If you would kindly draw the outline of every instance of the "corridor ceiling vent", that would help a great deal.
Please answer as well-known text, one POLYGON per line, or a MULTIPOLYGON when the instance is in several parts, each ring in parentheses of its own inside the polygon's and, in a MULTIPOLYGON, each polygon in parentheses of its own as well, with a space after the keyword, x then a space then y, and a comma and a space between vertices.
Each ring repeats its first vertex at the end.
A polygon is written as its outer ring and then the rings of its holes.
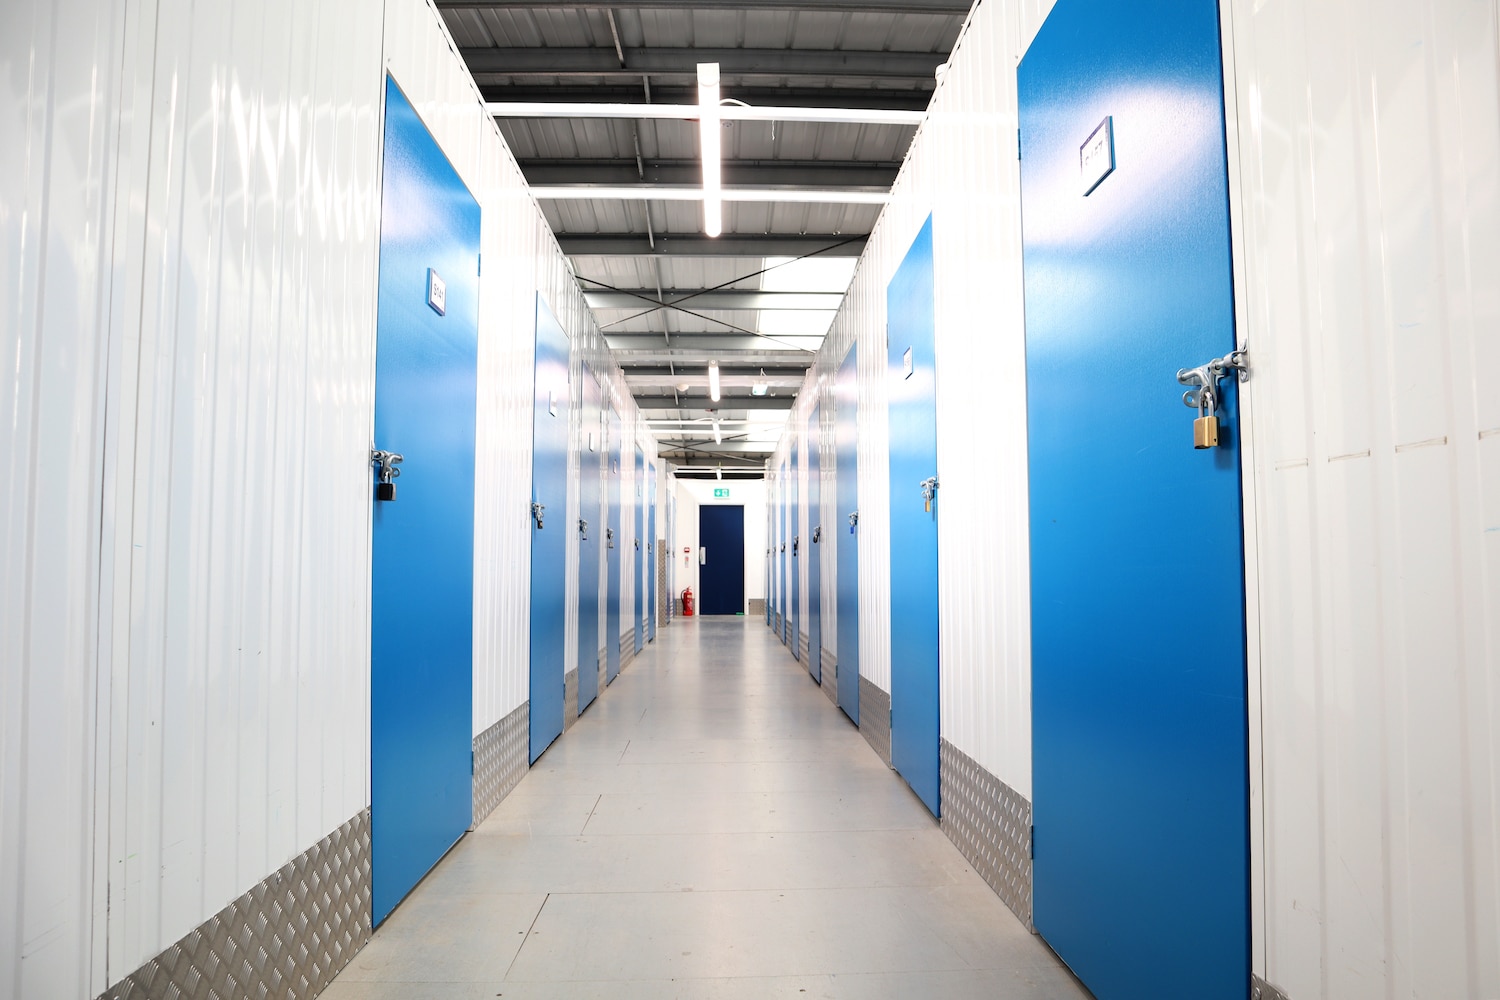
POLYGON ((608 7, 569 7, 532 0, 436 0, 444 19, 585 292, 586 299, 665 460, 690 477, 761 478, 812 359, 826 334, 932 94, 968 14, 969 0, 702 0, 668 4, 658 0, 623 0, 608 7), (720 373, 718 400, 710 393, 709 363, 720 373))

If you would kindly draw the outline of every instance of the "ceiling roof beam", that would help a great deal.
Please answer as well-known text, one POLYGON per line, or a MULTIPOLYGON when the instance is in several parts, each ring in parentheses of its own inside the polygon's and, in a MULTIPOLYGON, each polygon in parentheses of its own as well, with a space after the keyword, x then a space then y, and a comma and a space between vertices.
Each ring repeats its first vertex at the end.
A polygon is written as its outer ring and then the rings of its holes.
MULTIPOLYGON (((566 102, 486 102, 486 111, 494 118, 555 119, 697 120, 700 116, 698 104, 662 104, 566 102)), ((861 108, 836 108, 758 107, 739 105, 722 105, 719 118, 726 121, 798 122, 821 124, 863 124, 917 126, 925 119, 926 111, 861 108)))
MULTIPOLYGON (((817 348, 804 348, 796 342, 787 343, 786 337, 773 337, 744 333, 674 333, 667 337, 659 333, 605 333, 604 340, 611 350, 627 356, 635 353, 661 355, 661 365, 676 360, 676 355, 687 354, 702 355, 705 351, 716 355, 726 351, 744 352, 744 354, 767 355, 773 364, 793 364, 808 360, 817 348)), ((757 358, 719 358, 729 364, 766 364, 757 358)), ((637 358, 636 363, 645 363, 645 358, 637 358)))
MULTIPOLYGON (((629 369, 623 369, 627 383, 634 389, 654 388, 661 389, 674 389, 679 385, 687 385, 693 388, 705 389, 708 384, 708 379, 701 366, 694 368, 678 366, 681 370, 674 374, 638 374, 629 369)), ((723 389, 748 389, 757 384, 762 384, 770 388, 797 390, 805 381, 805 373, 797 370, 785 375, 729 374, 724 371, 727 366, 721 366, 720 382, 723 389)))
POLYGON ((722 77, 760 76, 782 78, 844 78, 897 80, 934 80, 937 67, 947 60, 943 53, 778 48, 774 49, 676 47, 624 48, 625 68, 621 66, 613 47, 466 47, 459 51, 472 73, 501 76, 584 77, 614 79, 668 76, 695 77, 698 63, 719 63, 722 77))
MULTIPOLYGON (((765 186, 774 185, 851 187, 889 190, 900 168, 900 163, 819 162, 815 161, 727 161, 722 165, 723 183, 733 186, 765 186)), ((698 184, 702 176, 702 165, 698 160, 647 161, 640 168, 633 159, 524 160, 519 163, 529 185, 536 186, 581 184, 630 185, 641 181, 652 184, 698 184)))
POLYGON ((864 236, 852 237, 839 234, 725 234, 717 239, 697 235, 656 235, 654 248, 645 234, 615 233, 577 234, 559 233, 558 240, 564 253, 571 256, 631 256, 734 257, 801 256, 814 253, 828 257, 860 257, 867 241, 864 236))
POLYGON ((632 395, 638 408, 644 411, 694 411, 723 410, 739 411, 760 410, 783 410, 791 408, 795 399, 794 395, 754 397, 750 396, 724 396, 716 404, 706 395, 699 396, 643 395, 632 395))
POLYGON ((705 438, 701 433, 690 439, 663 435, 659 430, 652 433, 658 440, 659 446, 670 450, 674 449, 690 452, 702 451, 725 455, 767 455, 775 451, 777 442, 773 441, 761 443, 726 440, 716 445, 710 432, 705 438))
MULTIPOLYGON (((665 305, 690 304, 694 310, 821 310, 830 311, 837 310, 843 299, 843 293, 797 292, 722 289, 718 290, 686 290, 674 289, 661 292, 665 305)), ((593 309, 638 309, 645 304, 655 304, 658 300, 653 289, 584 289, 585 302, 593 309)))
MULTIPOLYGON (((794 380, 793 384, 800 386, 807 370, 807 365, 785 366, 720 364, 721 378, 744 376, 753 381, 776 380, 794 380)), ((628 365, 623 368, 624 374, 635 384, 648 384, 644 382, 636 383, 637 378, 649 379, 659 377, 663 379, 662 386, 674 385, 693 377, 692 369, 684 372, 680 363, 673 367, 662 365, 628 365)), ((723 386, 731 386, 735 384, 724 380, 723 386)), ((778 381, 770 381, 773 386, 778 381)))
MULTIPOLYGON (((696 187, 642 184, 623 186, 584 185, 530 187, 530 194, 539 201, 557 200, 702 201, 703 189, 696 187)), ((890 192, 847 188, 766 188, 724 187, 721 199, 726 202, 759 203, 860 204, 887 204, 890 200, 890 192)))
MULTIPOLYGON (((907 81, 900 87, 852 89, 841 87, 739 85, 732 88, 732 96, 758 107, 793 107, 925 111, 932 96, 932 81, 907 81)), ((638 77, 631 83, 494 83, 480 86, 487 102, 526 103, 565 102, 632 104, 645 107, 640 81, 638 77)), ((697 98, 696 85, 652 84, 653 104, 692 104, 697 98)))

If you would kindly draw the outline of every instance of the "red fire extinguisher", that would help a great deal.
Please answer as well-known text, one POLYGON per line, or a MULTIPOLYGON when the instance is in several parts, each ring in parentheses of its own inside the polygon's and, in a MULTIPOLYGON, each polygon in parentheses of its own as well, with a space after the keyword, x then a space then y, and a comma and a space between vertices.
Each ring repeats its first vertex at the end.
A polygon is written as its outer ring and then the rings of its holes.
POLYGON ((683 617, 690 617, 694 615, 694 604, 693 593, 689 587, 683 591, 682 595, 683 617))

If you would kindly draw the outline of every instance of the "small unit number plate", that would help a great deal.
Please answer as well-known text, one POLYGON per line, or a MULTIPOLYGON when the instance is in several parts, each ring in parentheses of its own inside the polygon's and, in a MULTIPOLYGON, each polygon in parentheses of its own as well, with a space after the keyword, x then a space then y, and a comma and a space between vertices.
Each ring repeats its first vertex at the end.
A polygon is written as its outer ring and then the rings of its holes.
POLYGON ((1083 195, 1088 197, 1116 167, 1112 124, 1112 116, 1106 116, 1080 148, 1080 164, 1083 195))
POLYGON ((446 307, 446 284, 434 269, 428 268, 427 296, 429 306, 440 315, 445 315, 446 307))

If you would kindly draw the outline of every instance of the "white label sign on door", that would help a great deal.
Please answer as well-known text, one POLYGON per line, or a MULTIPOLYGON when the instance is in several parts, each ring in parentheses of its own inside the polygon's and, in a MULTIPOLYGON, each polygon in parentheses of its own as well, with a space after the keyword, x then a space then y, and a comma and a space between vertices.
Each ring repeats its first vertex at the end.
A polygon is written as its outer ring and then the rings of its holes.
POLYGON ((446 301, 446 284, 434 269, 428 268, 428 305, 440 315, 445 315, 446 301))
POLYGON ((1115 168, 1115 158, 1112 123, 1112 116, 1106 116, 1080 148, 1080 167, 1083 192, 1085 197, 1092 193, 1115 168))

